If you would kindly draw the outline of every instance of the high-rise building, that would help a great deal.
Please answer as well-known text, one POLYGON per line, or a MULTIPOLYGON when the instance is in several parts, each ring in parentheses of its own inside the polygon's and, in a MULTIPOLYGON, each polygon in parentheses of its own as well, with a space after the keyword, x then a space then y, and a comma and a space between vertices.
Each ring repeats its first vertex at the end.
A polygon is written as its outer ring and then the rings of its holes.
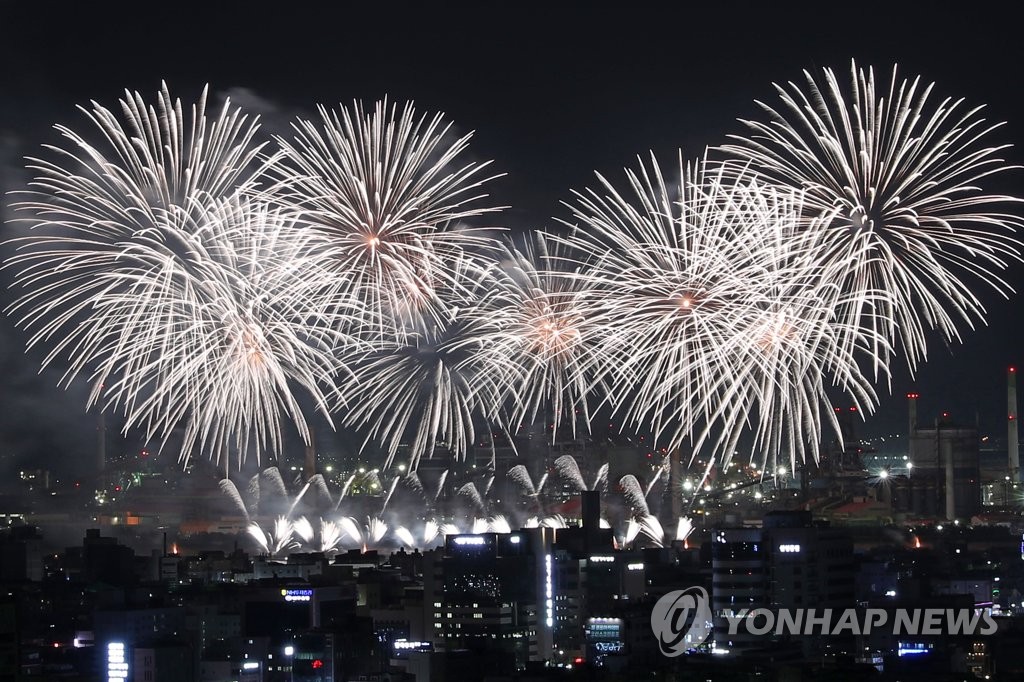
POLYGON ((734 634, 729 634, 729 622, 740 617, 743 611, 812 608, 816 609, 852 607, 856 604, 852 540, 846 531, 813 521, 809 511, 767 513, 760 529, 723 529, 714 531, 712 539, 712 609, 714 617, 714 639, 716 648, 734 653, 767 646, 770 638, 750 634, 745 627, 734 627, 734 634))

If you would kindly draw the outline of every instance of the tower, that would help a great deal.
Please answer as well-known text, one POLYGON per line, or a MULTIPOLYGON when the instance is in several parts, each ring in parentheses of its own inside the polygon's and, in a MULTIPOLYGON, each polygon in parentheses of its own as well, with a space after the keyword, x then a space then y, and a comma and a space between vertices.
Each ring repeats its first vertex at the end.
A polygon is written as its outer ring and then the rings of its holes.
POLYGON ((1008 442, 1008 474, 1012 483, 1018 483, 1020 479, 1019 452, 1019 441, 1017 421, 1016 369, 1014 366, 1009 366, 1007 373, 1007 397, 1008 405, 1007 412, 1008 442))

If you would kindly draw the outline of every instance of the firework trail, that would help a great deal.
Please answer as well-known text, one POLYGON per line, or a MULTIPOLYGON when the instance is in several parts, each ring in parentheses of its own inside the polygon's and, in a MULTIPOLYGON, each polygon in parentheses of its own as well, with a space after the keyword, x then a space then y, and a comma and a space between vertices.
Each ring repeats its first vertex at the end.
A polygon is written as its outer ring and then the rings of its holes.
POLYGON ((540 519, 539 525, 544 528, 561 529, 568 528, 568 524, 565 518, 559 514, 548 516, 540 519))
POLYGON ((474 534, 480 534, 488 532, 491 529, 487 518, 476 517, 473 521, 470 532, 474 534))
POLYGON ((249 481, 247 488, 247 499, 249 500, 247 510, 247 517, 258 513, 261 494, 260 487, 260 475, 256 473, 249 481))
POLYGON ((229 479, 222 479, 218 484, 221 491, 231 500, 235 507, 248 522, 249 519, 249 512, 235 484, 229 479))
POLYGON ((318 499, 316 506, 325 508, 334 506, 334 501, 326 482, 322 474, 315 474, 309 479, 310 486, 316 493, 318 499))
POLYGON ((525 465, 515 465, 507 473, 508 478, 518 485, 525 496, 533 498, 537 498, 539 494, 525 465))
POLYGON ((682 542, 686 540, 694 530, 693 520, 688 517, 680 517, 677 522, 676 541, 682 542))
POLYGON ((646 536, 656 547, 662 547, 664 542, 665 533, 661 523, 656 516, 650 515, 645 515, 639 521, 639 532, 646 536))
POLYGON ((379 101, 371 112, 358 103, 335 110, 319 107, 320 122, 298 120, 293 126, 296 135, 291 140, 277 137, 282 153, 268 170, 280 180, 266 192, 271 201, 285 203, 301 213, 311 229, 324 238, 325 246, 318 256, 332 273, 335 295, 366 302, 366 314, 359 325, 373 337, 410 317, 414 323, 434 305, 434 280, 449 278, 448 262, 461 251, 493 248, 497 244, 482 230, 467 228, 461 221, 501 209, 482 204, 481 185, 494 178, 482 175, 489 163, 462 162, 471 135, 452 140, 442 115, 418 117, 411 103, 402 108, 379 101))
POLYGON ((457 493, 459 497, 466 498, 477 512, 486 512, 486 505, 475 483, 469 482, 460 487, 457 493))
POLYGON ((449 474, 450 469, 445 469, 440 476, 435 492, 433 496, 433 500, 436 504, 444 490, 445 485, 449 474))
POLYGON ((606 462, 599 467, 592 484, 590 490, 605 492, 607 492, 608 477, 609 467, 609 463, 606 462))
POLYGON ((424 547, 429 547, 433 545, 437 539, 441 529, 435 520, 429 519, 425 523, 422 536, 424 547))
POLYGON ((344 500, 357 476, 356 474, 352 474, 344 483, 341 490, 337 501, 334 506, 336 512, 339 508, 343 500, 344 500))
POLYGON ((277 556, 286 551, 296 548, 298 544, 292 541, 294 529, 292 522, 286 517, 282 516, 275 520, 273 531, 266 534, 257 524, 253 523, 247 528, 247 532, 257 541, 261 548, 271 556, 277 556))
POLYGON ((417 472, 413 471, 406 475, 404 479, 409 488, 426 498, 426 492, 423 484, 417 472))
POLYGON ((320 544, 319 551, 326 553, 337 552, 344 538, 344 531, 339 523, 332 521, 320 519, 320 544))
POLYGON ((293 532, 296 535, 304 542, 308 545, 313 542, 315 532, 311 523, 306 517, 301 517, 292 524, 293 532))
POLYGON ((631 517, 628 521, 623 538, 622 547, 628 547, 633 543, 639 534, 642 527, 641 522, 634 517, 631 517))
POLYGON ((292 501, 290 506, 286 514, 289 518, 293 515, 296 508, 305 495, 312 483, 312 478, 306 482, 292 501))
POLYGON ((663 464, 654 472, 644 491, 644 495, 645 499, 649 497, 652 490, 658 482, 668 475, 669 468, 669 464, 663 464))
POLYGON ((397 476, 393 478, 393 479, 383 502, 381 509, 382 515, 387 508, 387 507, 401 479, 397 476))
POLYGON ((259 482, 261 496, 265 498, 271 496, 279 500, 286 500, 288 496, 287 490, 278 468, 276 467, 269 467, 261 472, 259 482), (264 487, 270 495, 263 495, 264 487))
POLYGON ((637 479, 633 474, 627 474, 620 479, 619 484, 623 491, 626 501, 630 506, 634 516, 639 517, 649 516, 650 514, 644 490, 637 479))
POLYGON ((576 491, 581 491, 588 490, 577 461, 570 455, 562 455, 555 460, 554 465, 556 470, 564 480, 571 484, 576 491))
POLYGON ((489 520, 489 526, 491 531, 493 532, 505 534, 513 532, 511 526, 506 517, 502 515, 496 515, 489 520))
POLYGON ((338 520, 338 524, 342 531, 346 534, 355 542, 360 545, 364 543, 363 535, 358 523, 352 517, 343 517, 338 520))
POLYGON ((984 322, 984 308, 969 284, 976 283, 1005 296, 1013 290, 1000 273, 1020 259, 1020 241, 1010 235, 1023 224, 1018 211, 1007 212, 1020 198, 988 193, 981 184, 1011 169, 1000 156, 1009 145, 992 145, 992 133, 1002 125, 982 118, 982 107, 968 107, 962 99, 935 99, 920 78, 900 80, 895 67, 889 80, 876 81, 873 69, 863 70, 851 61, 849 88, 830 68, 817 76, 805 70, 806 88, 793 83, 775 86, 782 106, 760 103, 770 121, 742 121, 750 130, 749 137, 737 136, 724 150, 747 163, 770 182, 802 191, 807 217, 830 216, 812 228, 819 240, 809 258, 848 294, 836 317, 849 328, 868 328, 870 337, 888 341, 870 349, 876 373, 888 369, 892 348, 899 347, 912 370, 927 357, 927 332, 937 330, 949 341, 960 339, 960 329, 984 322))
POLYGON ((417 546, 415 539, 411 532, 406 527, 397 527, 394 532, 395 537, 406 547, 413 548, 417 546))
POLYGON ((376 545, 380 543, 387 533, 388 527, 386 523, 381 519, 377 517, 372 517, 368 519, 366 537, 370 544, 376 545))

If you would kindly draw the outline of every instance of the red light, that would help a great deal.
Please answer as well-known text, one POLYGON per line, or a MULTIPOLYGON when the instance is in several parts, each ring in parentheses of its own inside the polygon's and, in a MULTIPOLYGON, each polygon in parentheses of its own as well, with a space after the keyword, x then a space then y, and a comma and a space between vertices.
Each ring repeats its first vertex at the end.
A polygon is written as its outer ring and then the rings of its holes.
POLYGON ((857 410, 858 409, 854 406, 851 406, 849 409, 850 412, 856 412, 857 410))
POLYGON ((1010 366, 1008 371, 1011 373, 1015 373, 1016 372, 1016 368, 1014 366, 1010 366))
POLYGON ((119 486, 115 486, 115 490, 116 492, 120 492, 121 490, 121 486, 117 485, 119 486))
POLYGON ((574 658, 574 664, 578 665, 583 663, 584 661, 585 660, 581 657, 578 657, 574 658))
POLYGON ((910 392, 912 393, 907 393, 906 396, 909 399, 918 399, 920 396, 920 394, 915 392, 910 392))
POLYGON ((319 669, 323 667, 323 663, 321 659, 314 659, 312 662, 312 666, 310 666, 314 669, 319 669))

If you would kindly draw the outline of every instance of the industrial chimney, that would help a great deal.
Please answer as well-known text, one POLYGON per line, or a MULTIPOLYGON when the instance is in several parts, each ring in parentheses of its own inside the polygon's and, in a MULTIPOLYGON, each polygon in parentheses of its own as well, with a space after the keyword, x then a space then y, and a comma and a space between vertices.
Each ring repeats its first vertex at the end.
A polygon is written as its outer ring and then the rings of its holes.
POLYGON ((1014 366, 1010 366, 1007 371, 1008 387, 1007 391, 1008 409, 1008 465, 1010 480, 1015 483, 1020 482, 1019 447, 1019 441, 1017 421, 1016 369, 1014 366))
MULTIPOLYGON (((919 393, 911 392, 906 394, 908 401, 909 413, 907 438, 909 439, 913 439, 917 428, 917 401, 919 397, 919 393)), ((908 441, 908 448, 909 446, 909 440, 908 441)))

